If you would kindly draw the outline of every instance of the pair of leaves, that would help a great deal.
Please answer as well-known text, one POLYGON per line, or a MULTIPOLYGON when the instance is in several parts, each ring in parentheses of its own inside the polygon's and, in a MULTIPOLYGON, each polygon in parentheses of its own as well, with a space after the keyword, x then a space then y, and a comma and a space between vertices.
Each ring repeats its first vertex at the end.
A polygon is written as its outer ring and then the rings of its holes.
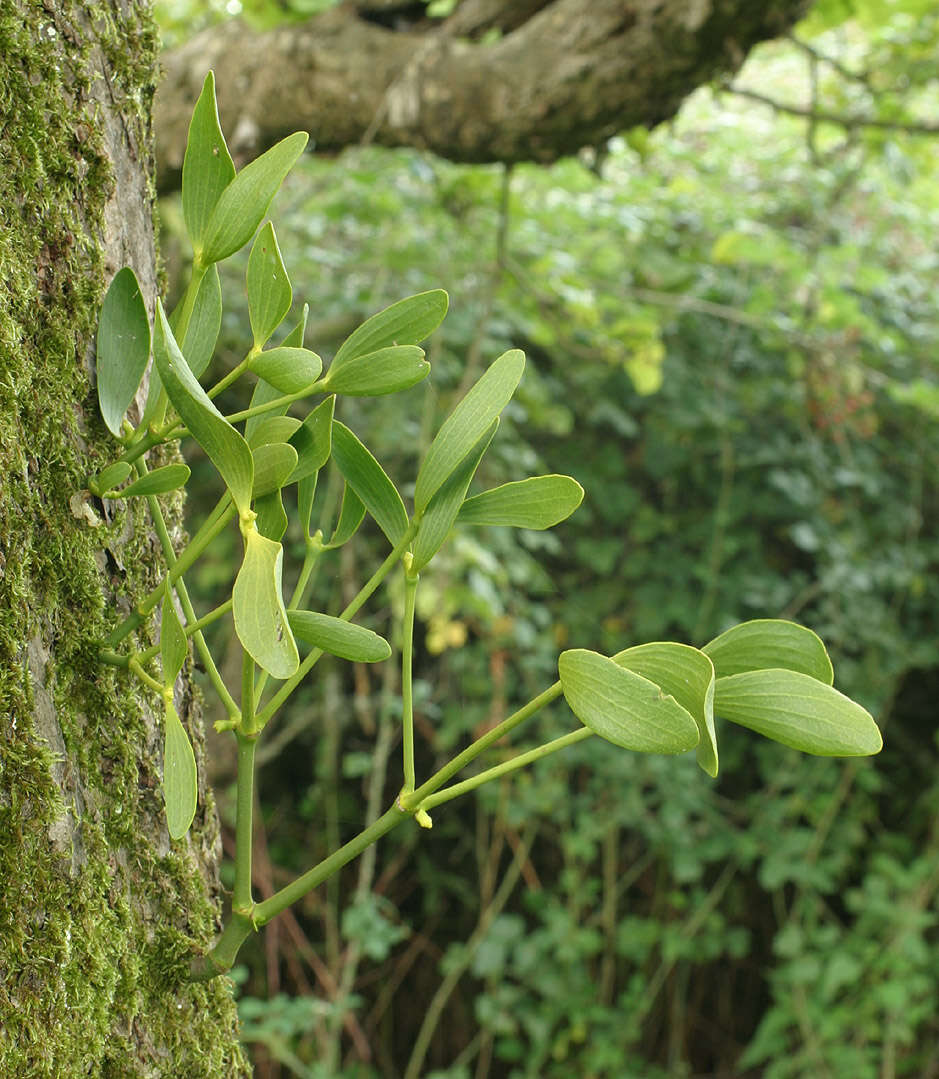
POLYGON ((718 758, 713 718, 715 713, 801 751, 819 755, 844 756, 867 755, 878 752, 882 745, 880 733, 868 712, 832 687, 833 673, 824 645, 813 632, 797 624, 776 620, 761 620, 737 625, 700 650, 674 643, 655 643, 625 650, 612 659, 586 650, 569 650, 558 659, 563 694, 577 717, 591 730, 617 745, 644 752, 681 753, 697 745, 699 765, 712 776, 717 774, 718 758))
POLYGON ((861 756, 875 754, 882 749, 882 735, 870 714, 861 706, 833 688, 833 670, 823 643, 813 632, 796 624, 772 620, 758 620, 738 625, 706 644, 702 650, 712 659, 717 676, 714 705, 716 714, 797 750, 821 756, 861 756))
POLYGON ((219 123, 213 73, 209 71, 193 113, 183 167, 182 194, 184 218, 198 262, 204 265, 220 261, 241 248, 253 235, 278 189, 307 143, 308 135, 299 131, 287 137, 236 173, 219 123))
POLYGON ((418 344, 425 339, 440 325, 448 309, 448 295, 442 290, 431 290, 401 300, 368 319, 349 336, 339 349, 331 364, 322 386, 329 392, 353 396, 378 396, 406 390, 424 378, 431 368, 418 344))

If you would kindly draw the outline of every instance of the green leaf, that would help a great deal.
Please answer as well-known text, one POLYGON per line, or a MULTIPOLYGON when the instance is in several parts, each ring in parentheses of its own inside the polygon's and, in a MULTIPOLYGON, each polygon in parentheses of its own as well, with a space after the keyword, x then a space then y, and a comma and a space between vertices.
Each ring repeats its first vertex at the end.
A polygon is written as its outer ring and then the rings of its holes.
POLYGON ((674 754, 694 748, 698 742, 698 727, 690 714, 655 683, 619 665, 613 660, 592 651, 579 649, 563 652, 559 658, 558 667, 564 695, 573 712, 584 725, 612 743, 635 751, 674 754))
POLYGON ((100 410, 105 423, 113 435, 120 436, 125 413, 135 396, 149 358, 151 343, 151 333, 146 308, 136 276, 130 267, 124 267, 113 277, 101 307, 97 337, 97 389, 100 410))
POLYGON ((295 611, 288 614, 291 627, 297 638, 332 655, 356 662, 380 662, 391 656, 391 646, 384 638, 368 629, 328 615, 307 611, 295 611))
POLYGON ((204 264, 220 261, 241 248, 253 235, 285 177, 302 152, 308 140, 307 133, 297 132, 282 140, 242 169, 219 196, 205 228, 201 252, 195 244, 197 257, 204 264))
POLYGON ((184 220, 194 250, 198 252, 202 243, 206 227, 223 192, 235 177, 235 168, 221 130, 218 115, 213 72, 209 71, 204 80, 203 88, 192 115, 182 173, 182 197, 184 220))
POLYGON ((280 543, 270 540, 253 529, 245 531, 245 556, 232 591, 234 623, 237 635, 248 654, 265 670, 275 678, 286 679, 295 673, 299 664, 297 648, 288 623, 282 595, 282 569, 283 551, 280 543))
POLYGON ((861 756, 875 754, 883 748, 881 734, 871 715, 861 706, 832 687, 810 675, 789 669, 754 670, 719 678, 716 683, 714 708, 717 715, 800 751, 821 756, 861 756))
POLYGON ((246 277, 250 321, 255 348, 261 349, 285 317, 292 303, 292 291, 272 223, 268 222, 260 231, 253 245, 249 258, 246 277))
MULTIPOLYGON (((194 376, 198 379, 206 369, 213 356, 221 323, 222 311, 221 287, 217 268, 213 265, 202 277, 181 350, 194 376)), ((140 426, 146 426, 154 418, 163 387, 158 370, 151 368, 147 400, 140 426)), ((168 321, 175 335, 182 308, 181 303, 174 310, 168 321)))
POLYGON ((217 267, 213 264, 205 273, 200 283, 199 288, 183 341, 182 351, 193 374, 198 378, 202 375, 208 366, 214 353, 222 318, 222 301, 220 280, 217 267))
POLYGON ((353 489, 394 547, 402 538, 408 529, 408 517, 401 497, 379 463, 350 430, 338 421, 332 421, 332 457, 347 482, 353 489))
POLYGON ((415 509, 419 513, 424 510, 433 496, 499 415, 514 393, 523 373, 525 361, 524 354, 518 350, 510 350, 497 359, 470 390, 442 425, 432 443, 418 474, 415 491, 415 509))
POLYGON ((470 498, 461 507, 458 520, 462 523, 472 525, 498 525, 541 530, 552 527, 567 518, 581 503, 584 493, 583 488, 572 477, 561 475, 546 475, 505 484, 470 498))
POLYGON ((286 416, 263 416, 259 424, 254 427, 252 432, 248 439, 249 446, 253 449, 263 445, 280 442, 288 442, 301 425, 301 421, 294 417, 286 416))
POLYGON ((254 465, 254 478, 253 497, 257 499, 282 488, 296 468, 297 454, 293 447, 285 443, 267 443, 253 449, 254 465))
POLYGON ((420 347, 409 345, 390 346, 349 360, 337 369, 334 361, 323 383, 323 389, 333 393, 349 396, 378 396, 398 392, 411 387, 426 377, 430 370, 430 365, 424 358, 424 352, 420 347))
POLYGON ((698 728, 697 760, 700 767, 713 778, 718 774, 719 762, 713 710, 715 675, 711 660, 699 650, 683 644, 668 642, 656 642, 629 648, 612 657, 614 662, 653 682, 673 697, 693 718, 698 728))
POLYGON ((160 634, 161 659, 164 685, 169 687, 173 685, 184 664, 187 653, 187 639, 173 602, 171 590, 167 590, 162 603, 160 634))
POLYGON ((162 494, 172 491, 184 486, 189 479, 190 473, 188 466, 181 464, 174 464, 161 467, 140 477, 126 487, 115 493, 117 498, 124 498, 162 494))
POLYGON ((297 497, 299 523, 305 538, 310 538, 310 522, 313 504, 317 486, 318 473, 314 471, 313 475, 305 476, 297 481, 297 497))
POLYGON ((318 378, 322 369, 321 357, 308 349, 280 346, 257 354, 250 362, 249 368, 259 376, 283 394, 297 393, 311 386, 318 378))
POLYGON ((833 670, 829 656, 821 639, 811 630, 794 622, 770 619, 749 621, 733 627, 703 646, 702 650, 712 661, 718 678, 769 668, 781 668, 803 673, 828 685, 833 685, 833 670))
POLYGON ((255 523, 258 530, 262 536, 275 542, 279 543, 288 527, 288 518, 283 505, 281 489, 276 489, 268 494, 257 498, 254 502, 254 510, 257 515, 255 523))
POLYGON ((331 365, 330 374, 339 371, 345 363, 392 345, 415 345, 426 339, 442 322, 448 307, 448 295, 442 290, 431 290, 401 300, 371 317, 354 331, 340 347, 331 365))
POLYGON ((104 469, 99 473, 88 480, 89 488, 94 494, 101 495, 106 491, 110 491, 126 480, 132 470, 131 465, 124 461, 117 461, 104 469))
POLYGON ((432 497, 421 518, 419 528, 414 540, 412 570, 417 573, 426 565, 446 540, 464 502, 466 492, 480 462, 497 430, 499 422, 497 417, 470 453, 432 497))
POLYGON ((289 442, 297 451, 299 459, 296 472, 291 478, 291 482, 295 482, 306 477, 315 475, 323 467, 330 456, 332 448, 332 430, 335 400, 333 395, 322 401, 306 418, 290 438, 289 442))
POLYGON ((227 422, 208 397, 189 368, 176 343, 159 299, 157 305, 157 329, 154 345, 154 359, 170 400, 192 435, 210 458, 226 484, 240 515, 249 513, 253 482, 253 460, 250 448, 238 431, 227 422))
POLYGON ((164 768, 163 784, 168 830, 172 840, 182 839, 188 831, 194 817, 197 803, 197 775, 194 754, 187 734, 172 703, 167 701, 165 715, 164 768))
POLYGON ((345 482, 339 520, 327 546, 331 548, 340 547, 351 539, 359 527, 364 517, 366 511, 364 505, 349 484, 345 482))
MULTIPOLYGON (((251 409, 275 400, 284 395, 268 382, 261 380, 255 386, 250 404, 251 409)), ((283 347, 302 347, 309 308, 309 304, 304 304, 300 321, 281 343, 283 347)), ((265 413, 249 417, 245 424, 245 436, 250 442, 255 428, 269 418, 280 416, 287 412, 289 405, 285 403, 265 413)))

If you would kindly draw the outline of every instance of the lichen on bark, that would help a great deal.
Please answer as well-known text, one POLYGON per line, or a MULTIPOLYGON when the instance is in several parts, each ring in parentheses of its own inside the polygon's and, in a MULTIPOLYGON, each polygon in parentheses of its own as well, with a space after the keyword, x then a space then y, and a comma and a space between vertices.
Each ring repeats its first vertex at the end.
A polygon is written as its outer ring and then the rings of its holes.
MULTIPOLYGON (((96 311, 108 280, 121 262, 133 262, 153 301, 155 266, 148 182, 149 120, 157 45, 147 2, 116 0, 96 4, 15 0, 0 7, 0 114, 4 161, 0 177, 0 887, 0 1076, 237 1076, 249 1073, 238 1039, 230 988, 222 981, 194 987, 178 978, 191 949, 206 944, 217 927, 217 826, 210 794, 205 793, 190 841, 169 845, 159 786, 162 746, 159 717, 124 675, 99 666, 95 645, 126 603, 160 578, 155 545, 143 511, 130 505, 105 507, 86 492, 86 476, 106 463, 115 448, 96 414, 89 375, 96 311)), ((198 746, 202 727, 190 691, 179 700, 198 746)))

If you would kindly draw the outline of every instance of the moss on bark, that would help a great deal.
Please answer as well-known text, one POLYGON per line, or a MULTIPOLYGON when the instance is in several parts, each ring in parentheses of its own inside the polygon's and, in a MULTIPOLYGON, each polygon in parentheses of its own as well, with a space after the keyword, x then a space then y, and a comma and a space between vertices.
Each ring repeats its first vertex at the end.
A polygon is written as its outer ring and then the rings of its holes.
MULTIPOLYGON (((128 602, 159 580, 157 549, 141 507, 99 503, 86 492, 86 476, 106 463, 115 449, 94 408, 87 358, 99 301, 117 260, 146 262, 154 279, 150 205, 136 206, 136 232, 116 190, 125 172, 144 179, 149 160, 149 118, 157 45, 147 3, 136 0, 86 3, 16 0, 0 8, 0 113, 4 163, 0 173, 0 879, 0 1076, 239 1076, 250 1071, 240 1050, 230 989, 223 980, 193 986, 180 979, 191 951, 208 943, 217 925, 217 826, 211 796, 205 791, 190 839, 171 846, 166 833, 160 789, 162 738, 160 719, 125 674, 99 666, 95 647, 128 602), (108 116, 121 129, 121 148, 106 132, 108 116)), ((199 750, 202 722, 185 686, 179 702, 199 750)))

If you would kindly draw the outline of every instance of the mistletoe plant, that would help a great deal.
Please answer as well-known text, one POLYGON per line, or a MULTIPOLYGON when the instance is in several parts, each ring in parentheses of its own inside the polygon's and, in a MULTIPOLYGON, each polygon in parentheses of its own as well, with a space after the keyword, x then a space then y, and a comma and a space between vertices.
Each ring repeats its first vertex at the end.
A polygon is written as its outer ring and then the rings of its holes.
POLYGON ((413 386, 430 372, 420 344, 439 326, 447 310, 448 296, 438 289, 406 298, 367 320, 344 341, 324 375, 320 357, 303 345, 307 311, 278 345, 270 342, 293 304, 292 291, 272 224, 260 224, 281 182, 305 148, 306 134, 292 134, 236 173, 219 122, 211 72, 193 112, 182 176, 183 214, 193 250, 191 279, 179 306, 168 317, 158 300, 153 331, 137 281, 129 267, 115 275, 102 306, 97 342, 98 388, 101 416, 124 448, 118 460, 88 481, 91 491, 104 499, 146 498, 166 562, 165 578, 110 635, 100 651, 103 661, 125 669, 162 698, 165 717, 163 789, 169 835, 182 842, 196 813, 197 779, 194 752, 174 705, 174 687, 192 643, 228 716, 215 726, 233 732, 238 752, 235 872, 230 920, 208 955, 193 957, 191 977, 207 978, 229 970, 246 937, 337 871, 391 829, 412 818, 430 828, 430 811, 482 784, 594 735, 636 752, 677 754, 696 749, 698 763, 712 777, 719 771, 714 714, 808 753, 841 756, 875 754, 882 745, 878 728, 866 710, 834 689, 832 667, 824 645, 811 630, 787 621, 761 620, 735 626, 700 649, 673 642, 641 644, 609 657, 584 649, 565 650, 558 659, 558 680, 421 782, 415 772, 412 678, 413 632, 418 581, 454 526, 547 529, 573 513, 584 495, 577 481, 564 475, 538 476, 467 496, 473 477, 523 374, 525 356, 513 349, 495 360, 442 424, 417 471, 411 510, 362 440, 335 416, 339 398, 390 394, 413 386), (257 742, 325 652, 355 662, 386 662, 393 652, 387 640, 352 620, 396 566, 403 573, 405 598, 401 633, 403 786, 393 804, 361 833, 262 903, 254 900, 251 885, 253 777, 257 742), (225 494, 183 550, 173 550, 158 497, 185 485, 190 469, 178 463, 148 471, 146 455, 155 445, 194 438, 224 480, 225 494), (391 547, 386 558, 339 615, 306 609, 312 569, 323 552, 348 543, 369 513, 391 547), (251 341, 243 360, 208 389, 199 382, 215 349, 223 309, 217 265, 256 235, 246 273, 251 341), (183 575, 233 520, 241 531, 244 554, 228 598, 206 614, 196 615, 183 575), (562 695, 579 724, 570 733, 456 781, 480 755, 562 695), (239 699, 224 681, 201 631, 230 611, 243 657, 239 699), (306 553, 290 599, 282 593, 284 493, 292 488, 306 553), (329 538, 310 526, 319 472, 331 461, 345 482, 341 508, 329 538), (249 409, 224 416, 212 401, 236 379, 256 378, 249 409), (125 417, 153 352, 146 407, 136 428, 125 417), (157 645, 124 648, 124 641, 150 639, 154 620, 160 628, 157 645))

